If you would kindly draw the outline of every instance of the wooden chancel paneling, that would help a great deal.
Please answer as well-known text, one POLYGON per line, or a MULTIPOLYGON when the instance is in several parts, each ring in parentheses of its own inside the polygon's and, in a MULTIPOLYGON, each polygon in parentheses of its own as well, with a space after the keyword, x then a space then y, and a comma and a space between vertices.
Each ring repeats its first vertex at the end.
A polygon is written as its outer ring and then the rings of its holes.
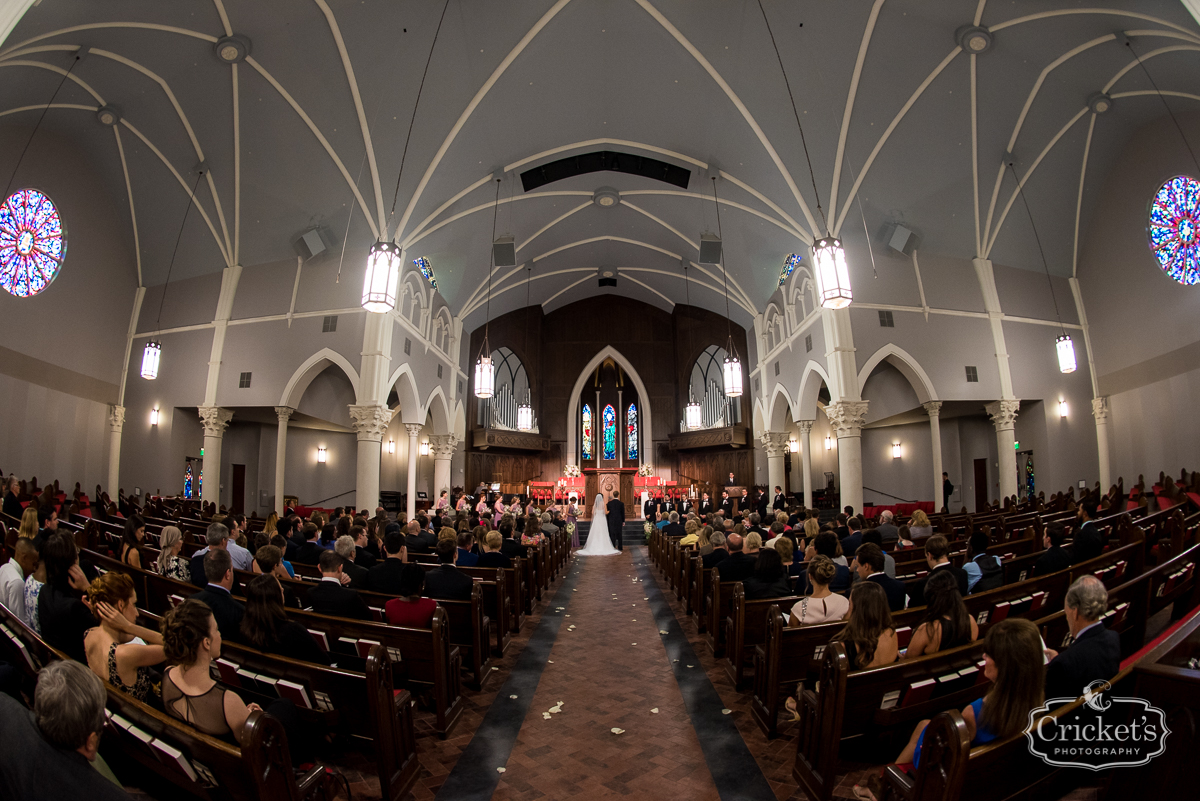
POLYGON ((553 444, 545 453, 525 453, 490 450, 486 451, 468 451, 466 463, 466 485, 473 488, 481 481, 485 483, 524 484, 529 481, 545 481, 557 479, 561 473, 562 458, 560 448, 553 444))
POLYGON ((677 475, 681 485, 694 480, 699 484, 707 484, 719 491, 727 479, 728 473, 733 472, 738 485, 752 486, 756 483, 753 468, 752 452, 748 449, 733 450, 722 448, 720 449, 677 452, 678 464, 677 475))

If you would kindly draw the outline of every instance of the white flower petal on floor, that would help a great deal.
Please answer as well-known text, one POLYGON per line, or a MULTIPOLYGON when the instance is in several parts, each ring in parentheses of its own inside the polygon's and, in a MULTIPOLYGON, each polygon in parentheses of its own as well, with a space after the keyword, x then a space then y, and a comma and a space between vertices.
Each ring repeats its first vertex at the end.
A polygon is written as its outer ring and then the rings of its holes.
POLYGON ((610 731, 614 734, 620 735, 621 734, 625 733, 625 731, 626 730, 615 727, 613 727, 610 731))
POLYGON ((659 712, 659 708, 653 708, 649 711, 654 714, 658 714, 659 712))
POLYGON ((498 773, 502 773, 506 772, 506 768, 504 767, 497 767, 496 770, 498 773))
POLYGON ((724 715, 727 715, 731 714, 732 710, 727 708, 723 708, 720 712, 724 715))

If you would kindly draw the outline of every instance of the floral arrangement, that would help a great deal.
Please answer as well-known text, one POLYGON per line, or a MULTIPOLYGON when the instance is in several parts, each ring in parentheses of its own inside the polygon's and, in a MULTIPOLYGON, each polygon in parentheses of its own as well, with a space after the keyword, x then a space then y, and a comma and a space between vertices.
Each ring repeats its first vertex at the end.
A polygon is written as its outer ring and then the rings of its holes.
POLYGON ((574 464, 567 464, 564 469, 564 476, 572 478, 576 478, 581 476, 580 468, 574 464))
POLYGON ((638 475, 641 477, 650 477, 654 475, 654 467, 650 464, 642 464, 638 469, 638 475))
POLYGON ((649 544, 651 536, 653 530, 653 526, 651 522, 647 521, 643 524, 643 531, 645 535, 645 540, 646 544, 649 544))
POLYGON ((576 523, 568 523, 566 526, 566 533, 573 536, 576 528, 576 523))

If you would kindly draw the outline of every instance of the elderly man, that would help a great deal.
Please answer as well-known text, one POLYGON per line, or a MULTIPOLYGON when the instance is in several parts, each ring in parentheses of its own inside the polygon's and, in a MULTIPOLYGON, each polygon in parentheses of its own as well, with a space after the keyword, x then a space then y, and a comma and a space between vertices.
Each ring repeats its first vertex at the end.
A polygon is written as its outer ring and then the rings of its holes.
POLYGON ((1064 603, 1064 612, 1073 640, 1070 646, 1060 653, 1046 648, 1046 656, 1051 660, 1046 668, 1045 698, 1057 698, 1077 699, 1092 681, 1112 679, 1120 670, 1120 640, 1118 634, 1105 628, 1099 620, 1108 608, 1108 593, 1102 582, 1093 575, 1085 575, 1074 582, 1067 592, 1064 603))
POLYGON ((709 539, 713 549, 710 553, 702 556, 702 565, 705 570, 720 564, 731 555, 726 546, 726 539, 724 534, 720 532, 714 532, 709 539))
POLYGON ((730 553, 729 557, 719 564, 721 581, 742 581, 753 575, 758 553, 761 547, 761 538, 756 535, 749 535, 744 538, 737 534, 728 534, 726 539, 730 553))
POLYGON ((540 527, 542 532, 549 537, 557 534, 559 527, 554 524, 552 516, 549 512, 543 512, 540 517, 541 526, 540 527))
MULTIPOLYGON (((227 548, 229 532, 227 527, 221 523, 212 523, 207 528, 205 538, 207 546, 193 554, 190 563, 190 571, 192 583, 197 586, 203 588, 208 584, 208 580, 205 576, 204 567, 204 557, 211 550, 219 549, 223 550, 227 548)), ((244 569, 252 569, 249 565, 244 569)))
POLYGON ((893 522, 894 517, 892 511, 886 510, 881 513, 879 523, 876 528, 885 544, 898 541, 899 536, 898 529, 893 522))
POLYGON ((55 801, 67 798, 86 798, 98 801, 127 801, 130 797, 115 781, 98 755, 99 740, 105 723, 106 692, 102 682, 83 664, 67 660, 49 662, 39 673, 32 712, 7 695, 0 694, 0 742, 7 744, 0 752, 0 798, 55 801))

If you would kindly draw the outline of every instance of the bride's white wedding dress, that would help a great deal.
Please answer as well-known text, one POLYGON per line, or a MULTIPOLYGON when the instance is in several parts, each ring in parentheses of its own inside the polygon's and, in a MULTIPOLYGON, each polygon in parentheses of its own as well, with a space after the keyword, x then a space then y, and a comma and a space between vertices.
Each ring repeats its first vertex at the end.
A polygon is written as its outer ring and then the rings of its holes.
POLYGON ((585 547, 575 552, 580 555, 614 555, 620 553, 612 544, 607 525, 606 510, 602 494, 597 494, 593 509, 593 513, 585 547))

